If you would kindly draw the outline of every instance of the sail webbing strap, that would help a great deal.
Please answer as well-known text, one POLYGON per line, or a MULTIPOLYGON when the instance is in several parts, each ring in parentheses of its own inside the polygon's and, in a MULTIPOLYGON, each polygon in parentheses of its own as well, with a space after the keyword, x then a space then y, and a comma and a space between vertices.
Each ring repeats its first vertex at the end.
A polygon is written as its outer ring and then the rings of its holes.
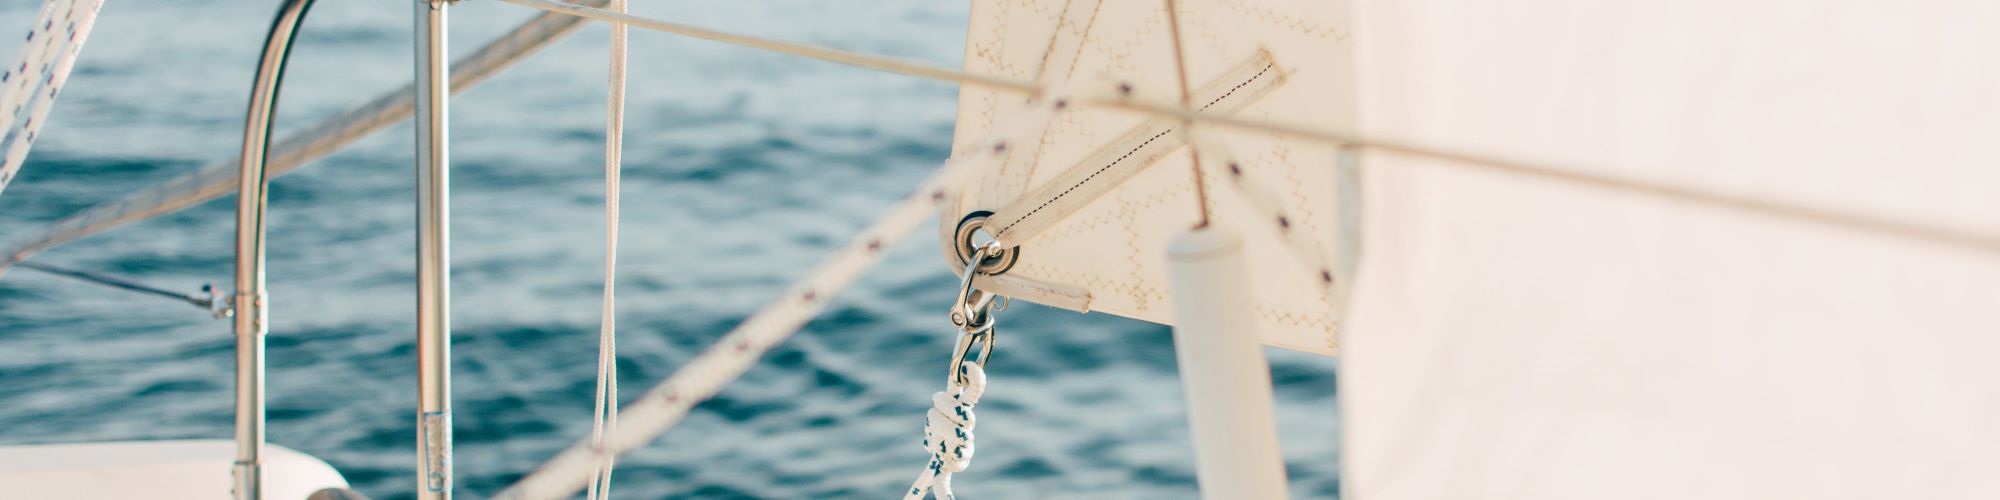
MULTIPOLYGON (((1149 119, 1095 151, 1031 193, 996 211, 986 223, 994 239, 1006 247, 1020 245, 1123 183, 1185 144, 1184 119, 1158 117, 1149 119)), ((1199 111, 1227 114, 1240 110, 1283 83, 1282 73, 1266 52, 1261 51, 1204 85, 1192 95, 1199 111)))
POLYGON ((75 60, 90 32, 102 4, 101 0, 47 0, 23 42, 19 58, 11 64, 0 68, 0 192, 4 190, 21 168, 32 143, 45 123, 56 98, 74 67, 75 60))
POLYGON ((934 216, 939 209, 957 199, 962 186, 1000 161, 1008 144, 1035 138, 1027 132, 1040 128, 1029 124, 1051 120, 1056 103, 1068 100, 1057 96, 1030 107, 980 142, 972 152, 950 159, 910 195, 895 205, 777 299, 756 312, 676 372, 627 405, 618 415, 618 425, 601 440, 584 439, 568 448, 495 497, 514 499, 563 499, 585 487, 598 463, 641 447, 681 420, 696 404, 707 399, 750 368, 766 352, 784 340, 824 308, 831 295, 844 289, 881 258, 888 247, 934 216))
POLYGON ((985 390, 987 376, 977 362, 967 361, 959 365, 963 383, 952 382, 947 384, 947 390, 932 394, 933 408, 927 413, 923 445, 932 456, 925 469, 906 493, 905 500, 922 500, 929 491, 937 499, 955 499, 950 482, 953 473, 965 471, 975 452, 973 431, 976 424, 976 417, 973 410, 985 390))
MULTIPOLYGON (((627 60, 627 27, 621 23, 612 23, 610 37, 607 114, 605 141, 605 192, 606 250, 594 413, 591 440, 600 447, 605 434, 616 429, 618 406, 615 287, 618 241, 622 147, 627 60)), ((592 500, 608 498, 615 457, 606 454, 596 469, 586 497, 592 500)), ((627 9, 627 0, 612 0, 609 8, 621 12, 627 9)))
MULTIPOLYGON (((71 241, 237 192, 238 157, 206 164, 199 171, 170 180, 112 202, 100 204, 50 224, 24 240, 15 241, 0 251, 0 264, 22 261, 37 253, 71 241)), ((414 108, 414 89, 408 85, 382 94, 365 105, 327 119, 274 143, 266 171, 267 178, 282 175, 394 124, 409 120, 414 108)), ((450 91, 455 94, 476 85, 514 62, 579 28, 583 20, 571 16, 544 12, 474 52, 451 62, 450 91)), ((580 4, 600 5, 609 0, 573 0, 580 4)))

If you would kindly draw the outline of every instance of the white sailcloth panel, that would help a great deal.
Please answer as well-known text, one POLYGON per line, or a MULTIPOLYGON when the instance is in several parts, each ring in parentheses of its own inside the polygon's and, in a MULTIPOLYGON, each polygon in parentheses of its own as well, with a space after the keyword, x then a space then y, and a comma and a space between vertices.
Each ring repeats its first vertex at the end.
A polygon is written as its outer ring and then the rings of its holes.
MULTIPOLYGON (((1363 260, 1345 333, 1341 378, 1346 499, 2000 499, 2000 255, 1477 171, 1393 154, 1371 153, 1364 159, 1367 200, 1363 260)), ((1408 0, 1359 3, 1364 127, 1376 136, 1596 167, 1597 171, 1783 201, 1889 215, 1970 230, 2000 232, 2000 1, 1960 0, 1907 3, 1848 0, 1774 1, 1408 0)))
MULTIPOLYGON (((981 180, 942 214, 946 253, 955 271, 960 268, 948 242, 962 217, 981 210, 1002 213, 1055 184, 1072 167, 1117 174, 1119 161, 1146 167, 1095 199, 1081 188, 1036 213, 1047 229, 1021 230, 1037 223, 1027 219, 1010 231, 1022 234, 1019 262, 997 279, 981 279, 978 286, 1014 297, 1066 308, 1104 312, 1162 323, 1172 323, 1164 247, 1169 238, 1193 225, 1198 213, 1180 123, 1119 111, 1072 105, 1049 126, 1039 144, 1013 146, 1006 166, 981 180)), ((1355 124, 1352 31, 1343 1, 1182 0, 1180 17, 1189 83, 1198 106, 1242 116, 1350 127, 1355 124)), ((973 2, 965 60, 967 71, 1030 80, 1079 92, 1108 91, 1126 83, 1136 98, 1175 103, 1180 97, 1163 1, 987 0, 973 2)), ((1213 218, 1245 235, 1254 269, 1256 311, 1266 343, 1330 355, 1336 351, 1334 301, 1319 291, 1319 270, 1302 266, 1278 236, 1271 221, 1214 176, 1226 165, 1206 165, 1213 218)), ((1228 148, 1251 178, 1267 184, 1301 220, 1294 222, 1330 252, 1335 247, 1341 219, 1335 211, 1335 149, 1331 146, 1266 134, 1217 131, 1213 139, 1228 148)), ((956 131, 960 150, 1027 97, 969 86, 962 89, 956 131)))

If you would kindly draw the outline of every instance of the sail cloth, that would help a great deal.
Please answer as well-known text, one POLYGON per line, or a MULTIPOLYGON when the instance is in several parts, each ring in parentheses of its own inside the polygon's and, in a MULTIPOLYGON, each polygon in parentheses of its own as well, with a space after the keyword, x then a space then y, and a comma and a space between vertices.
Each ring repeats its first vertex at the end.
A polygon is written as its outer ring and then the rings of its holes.
MULTIPOLYGON (((1993 254, 1693 205, 1510 177, 1400 155, 1371 152, 1365 155, 1364 255, 1343 338, 1344 497, 1364 499, 2000 498, 2000 264, 1993 254)), ((2000 229, 2000 17, 2000 3, 1978 0, 1889 3, 1853 0, 1775 1, 1695 0, 1668 2, 1399 0, 1356 4, 1366 133, 1596 168, 1601 172, 1808 205, 1851 209, 1973 230, 2000 229)))
MULTIPOLYGON (((1018 260, 1000 275, 980 278, 977 286, 1013 297, 1071 309, 1099 311, 1162 323, 1173 322, 1164 248, 1169 238, 1195 224, 1199 214, 1181 122, 1102 108, 1070 107, 1042 132, 1040 143, 1013 145, 1006 163, 977 182, 942 214, 941 236, 951 268, 961 270, 954 244, 961 220, 978 212, 993 212, 985 230, 1018 250, 1018 260)), ((1187 75, 1194 108, 1242 117, 1324 124, 1351 131, 1356 119, 1353 47, 1344 2, 1308 1, 1183 0, 1179 5, 1187 75)), ((965 60, 967 72, 1033 81, 1055 88, 1111 87, 1154 102, 1177 102, 1181 96, 1163 1, 1012 0, 972 2, 965 60)), ((1330 355, 1336 353, 1336 302, 1320 284, 1321 271, 1302 265, 1257 208, 1213 177, 1226 166, 1206 165, 1213 218, 1242 232, 1254 269, 1256 315, 1266 344, 1330 355)), ((1249 177, 1271 189, 1299 220, 1286 222, 1329 252, 1338 247, 1344 219, 1335 207, 1337 146, 1262 133, 1204 130, 1203 137, 1225 148, 1249 177)), ((960 152, 1028 97, 968 85, 961 90, 956 135, 960 152)))

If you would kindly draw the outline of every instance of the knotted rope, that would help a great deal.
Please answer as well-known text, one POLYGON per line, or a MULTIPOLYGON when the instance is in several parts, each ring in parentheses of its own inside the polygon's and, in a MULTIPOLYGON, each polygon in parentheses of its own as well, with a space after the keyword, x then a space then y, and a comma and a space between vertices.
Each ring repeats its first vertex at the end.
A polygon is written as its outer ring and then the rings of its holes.
POLYGON ((950 381, 946 390, 934 393, 932 397, 933 407, 926 417, 924 448, 932 454, 929 464, 907 492, 904 500, 922 500, 928 490, 938 499, 955 499, 950 482, 952 474, 964 471, 969 465, 974 453, 973 430, 977 420, 972 410, 985 390, 986 376, 977 362, 967 361, 961 365, 960 374, 964 382, 950 381))

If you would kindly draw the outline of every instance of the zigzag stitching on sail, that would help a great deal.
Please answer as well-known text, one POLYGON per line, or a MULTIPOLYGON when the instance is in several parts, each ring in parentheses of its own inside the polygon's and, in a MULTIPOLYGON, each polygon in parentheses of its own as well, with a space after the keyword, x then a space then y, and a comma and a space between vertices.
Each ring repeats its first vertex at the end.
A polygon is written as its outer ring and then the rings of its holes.
MULTIPOLYGON (((1055 23, 1054 32, 1050 35, 1033 75, 1036 81, 1047 87, 1060 87, 1068 85, 1088 36, 1089 29, 1094 23, 1099 4, 1098 0, 1073 0, 1065 3, 1058 14, 1047 20, 1055 23), (1086 18, 1080 22, 1072 17, 1086 18)), ((1052 142, 1049 127, 1044 127, 1039 140, 1028 143, 1023 150, 1009 151, 1005 162, 987 185, 976 190, 982 205, 1000 205, 1019 197, 1029 184, 1045 153, 1043 146, 1052 142)), ((1036 12, 1047 17, 1049 10, 1037 8, 1036 12)))
POLYGON ((1314 314, 1294 311, 1273 306, 1260 304, 1253 307, 1260 317, 1279 323, 1290 325, 1331 331, 1338 325, 1334 322, 1314 314))
MULTIPOLYGON (((1119 219, 1122 223, 1121 228, 1125 234, 1124 240, 1127 251, 1125 255, 1128 274, 1134 282, 1141 283, 1145 282, 1145 276, 1140 272, 1146 268, 1139 259, 1145 253, 1138 241, 1139 234, 1135 227, 1137 223, 1131 201, 1124 200, 1126 193, 1119 193, 1122 215, 1119 219)), ((1150 309, 1152 302, 1145 296, 1135 292, 1131 294, 1136 310, 1143 311, 1150 309)))
MULTIPOLYGON (((1075 236, 1103 226, 1120 216, 1117 211, 1096 210, 1087 217, 1076 217, 1052 227, 1043 233, 1046 237, 1075 236)), ((1170 189, 1152 192, 1138 199, 1126 201, 1135 209, 1152 207, 1179 200, 1180 196, 1192 192, 1191 186, 1183 184, 1170 189)))
POLYGON ((1321 38, 1331 38, 1337 41, 1344 41, 1350 34, 1341 32, 1336 28, 1315 23, 1286 14, 1275 11, 1267 6, 1258 5, 1254 6, 1240 0, 1219 3, 1222 5, 1240 13, 1254 17, 1272 26, 1291 29, 1299 33, 1315 36, 1321 38))
MULTIPOLYGON (((1126 149, 1123 153, 1073 181, 1064 180, 1084 170, 1074 166, 1046 187, 1029 197, 1027 203, 1035 203, 1034 207, 1015 217, 1026 205, 1019 202, 996 211, 992 221, 1004 222, 994 234, 999 240, 1016 244, 1045 230, 1054 220, 1035 219, 1051 207, 1068 201, 1081 189, 1088 187, 1099 196, 1123 181, 1107 184, 1100 176, 1124 164, 1134 156, 1158 144, 1160 139, 1180 129, 1171 121, 1156 119, 1144 123, 1127 132, 1126 137, 1113 144, 1128 144, 1135 140, 1140 142, 1128 148, 1105 147, 1085 158, 1101 158, 1118 149, 1126 149), (1021 235, 1012 233, 1023 223, 1032 220, 1038 221, 1032 230, 1022 229, 1031 234, 1021 235), (1149 137, 1137 135, 1150 128, 1160 129, 1149 137), (1054 186, 1065 186, 1059 191, 1051 192, 1054 186)), ((1211 93, 1229 86, 1214 97, 1206 97, 1206 102, 1196 111, 1206 111, 1235 97, 1242 96, 1245 89, 1257 83, 1259 91, 1269 91, 1283 80, 1266 77, 1280 75, 1271 71, 1277 67, 1267 53, 1259 52, 1249 60, 1204 87, 1204 93, 1211 93), (1250 74, 1230 86, 1228 75, 1241 75, 1250 74)), ((1141 166, 1129 172, 1121 172, 1120 176, 1127 178, 1143 170, 1141 166)))
POLYGON ((1016 265, 1026 274, 1057 280, 1064 283, 1075 283, 1094 290, 1105 290, 1129 294, 1138 294, 1155 299, 1164 299, 1167 295, 1158 288, 1146 286, 1141 282, 1132 282, 1110 278, 1096 273, 1071 270, 1050 265, 1024 261, 1016 265))
POLYGON ((1302 168, 1290 161, 1291 150, 1284 142, 1282 138, 1277 138, 1278 144, 1269 151, 1255 159, 1249 161, 1253 163, 1283 165, 1284 182, 1278 185, 1291 187, 1288 194, 1293 201, 1294 212, 1299 215, 1294 222, 1305 228, 1308 234, 1318 234, 1323 229, 1318 223, 1319 211, 1313 209, 1310 198, 1306 194, 1303 187, 1308 183, 1298 175, 1302 168))

